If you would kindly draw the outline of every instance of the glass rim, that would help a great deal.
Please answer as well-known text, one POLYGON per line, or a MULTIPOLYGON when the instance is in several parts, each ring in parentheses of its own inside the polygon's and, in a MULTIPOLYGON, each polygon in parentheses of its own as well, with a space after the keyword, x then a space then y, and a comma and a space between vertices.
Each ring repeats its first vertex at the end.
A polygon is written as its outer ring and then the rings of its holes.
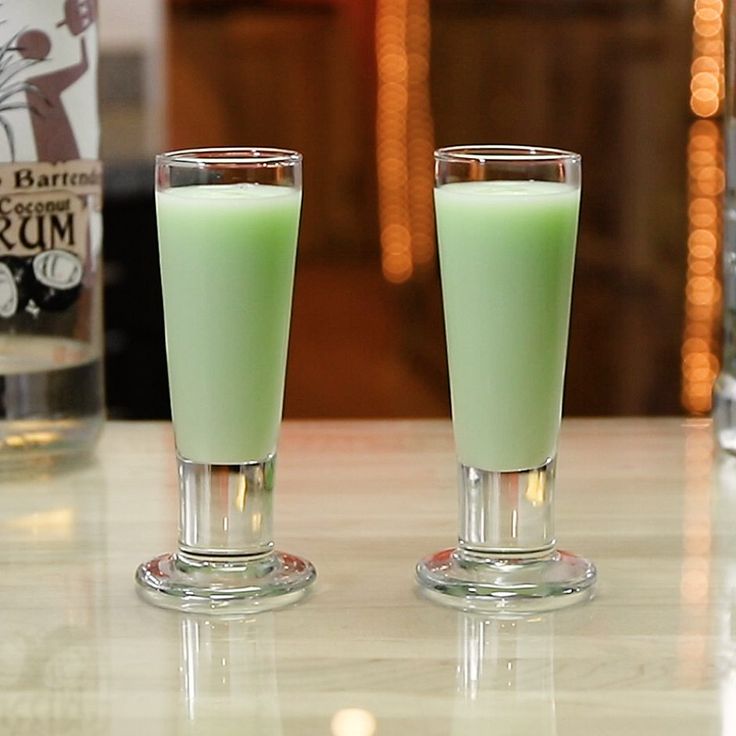
POLYGON ((230 166, 235 165, 265 167, 287 166, 301 163, 303 158, 302 154, 295 150, 272 147, 206 147, 181 149, 164 152, 156 155, 156 165, 175 164, 188 165, 197 167, 212 166, 230 166))
POLYGON ((493 145, 459 145, 444 147, 435 150, 434 155, 435 161, 448 163, 475 162, 483 163, 490 162, 514 162, 529 163, 563 161, 580 162, 581 154, 567 150, 547 147, 521 145, 493 145))

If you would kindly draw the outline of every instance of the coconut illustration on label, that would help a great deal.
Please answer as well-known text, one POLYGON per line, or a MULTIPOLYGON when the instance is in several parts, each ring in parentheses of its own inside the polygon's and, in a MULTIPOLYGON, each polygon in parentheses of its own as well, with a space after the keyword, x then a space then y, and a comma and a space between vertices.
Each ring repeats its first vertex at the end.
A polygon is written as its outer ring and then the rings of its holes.
POLYGON ((0 262, 0 317, 7 319, 15 315, 18 310, 18 289, 12 272, 6 263, 0 262))
POLYGON ((81 262, 74 253, 57 249, 53 249, 39 254, 33 258, 33 274, 36 282, 33 288, 33 299, 37 306, 43 310, 58 311, 66 308, 75 301, 78 295, 82 279, 83 270, 81 262))
POLYGON ((0 260, 0 317, 7 319, 28 306, 34 286, 31 261, 27 258, 21 258, 13 256, 2 256, 0 260))

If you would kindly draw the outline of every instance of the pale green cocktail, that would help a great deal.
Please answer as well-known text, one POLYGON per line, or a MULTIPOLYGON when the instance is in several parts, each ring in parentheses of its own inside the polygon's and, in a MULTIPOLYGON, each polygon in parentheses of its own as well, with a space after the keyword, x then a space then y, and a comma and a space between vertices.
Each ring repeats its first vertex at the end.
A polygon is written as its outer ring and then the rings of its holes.
POLYGON ((179 529, 177 551, 160 555, 137 567, 138 592, 155 605, 188 612, 249 614, 293 603, 305 595, 317 575, 310 561, 274 547, 273 516, 279 429, 281 420, 297 241, 301 206, 302 154, 285 149, 240 147, 180 150, 161 154, 156 159, 156 200, 170 392, 176 449, 179 496, 179 529))
POLYGON ((157 192, 157 209, 171 399, 177 448, 181 457, 203 463, 233 464, 263 459, 275 450, 281 418, 301 196, 300 189, 260 184, 230 184, 226 185, 183 186, 157 192))
POLYGON ((531 613, 548 610, 591 598, 596 577, 595 566, 586 559, 557 549, 554 528, 555 479, 580 196, 581 158, 575 153, 547 147, 478 145, 449 147, 435 150, 435 203, 458 475, 458 545, 427 556, 417 564, 417 578, 426 594, 438 601, 470 610, 531 613))
POLYGON ((560 420, 579 203, 579 189, 566 183, 539 181, 470 181, 445 184, 435 189, 435 198, 455 438, 459 462, 465 465, 497 472, 537 468, 555 455, 560 420))

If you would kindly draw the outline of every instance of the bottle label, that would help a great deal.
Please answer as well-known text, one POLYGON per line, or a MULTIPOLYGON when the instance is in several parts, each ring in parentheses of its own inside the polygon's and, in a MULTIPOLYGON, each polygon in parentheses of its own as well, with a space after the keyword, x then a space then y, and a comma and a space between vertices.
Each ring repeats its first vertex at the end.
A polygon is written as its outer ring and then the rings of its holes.
POLYGON ((56 164, 36 163, 0 165, 0 251, 17 256, 35 256, 50 249, 61 248, 73 253, 83 264, 86 260, 86 241, 89 228, 89 213, 100 209, 100 185, 102 174, 99 162, 78 160, 56 164))
POLYGON ((99 125, 97 106, 97 4, 96 0, 7 0, 0 4, 0 127, 0 319, 8 320, 21 312, 35 318, 45 312, 61 312, 71 308, 96 280, 101 243, 101 207, 102 173, 98 159, 99 125))

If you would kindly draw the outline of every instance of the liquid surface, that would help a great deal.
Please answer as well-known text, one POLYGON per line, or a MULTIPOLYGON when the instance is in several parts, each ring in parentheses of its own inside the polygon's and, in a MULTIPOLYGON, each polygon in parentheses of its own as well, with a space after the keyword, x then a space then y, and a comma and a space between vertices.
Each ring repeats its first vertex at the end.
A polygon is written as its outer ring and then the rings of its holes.
POLYGON ((560 422, 580 190, 565 184, 546 182, 454 182, 435 189, 435 197, 453 415, 453 423, 458 459, 465 465, 496 471, 515 470, 538 467, 555 454, 560 422))
POLYGON ((182 187, 156 193, 170 389, 178 453, 191 461, 214 463, 239 463, 261 459, 275 450, 281 418, 301 192, 291 188, 260 185, 219 185, 196 187, 182 187))

